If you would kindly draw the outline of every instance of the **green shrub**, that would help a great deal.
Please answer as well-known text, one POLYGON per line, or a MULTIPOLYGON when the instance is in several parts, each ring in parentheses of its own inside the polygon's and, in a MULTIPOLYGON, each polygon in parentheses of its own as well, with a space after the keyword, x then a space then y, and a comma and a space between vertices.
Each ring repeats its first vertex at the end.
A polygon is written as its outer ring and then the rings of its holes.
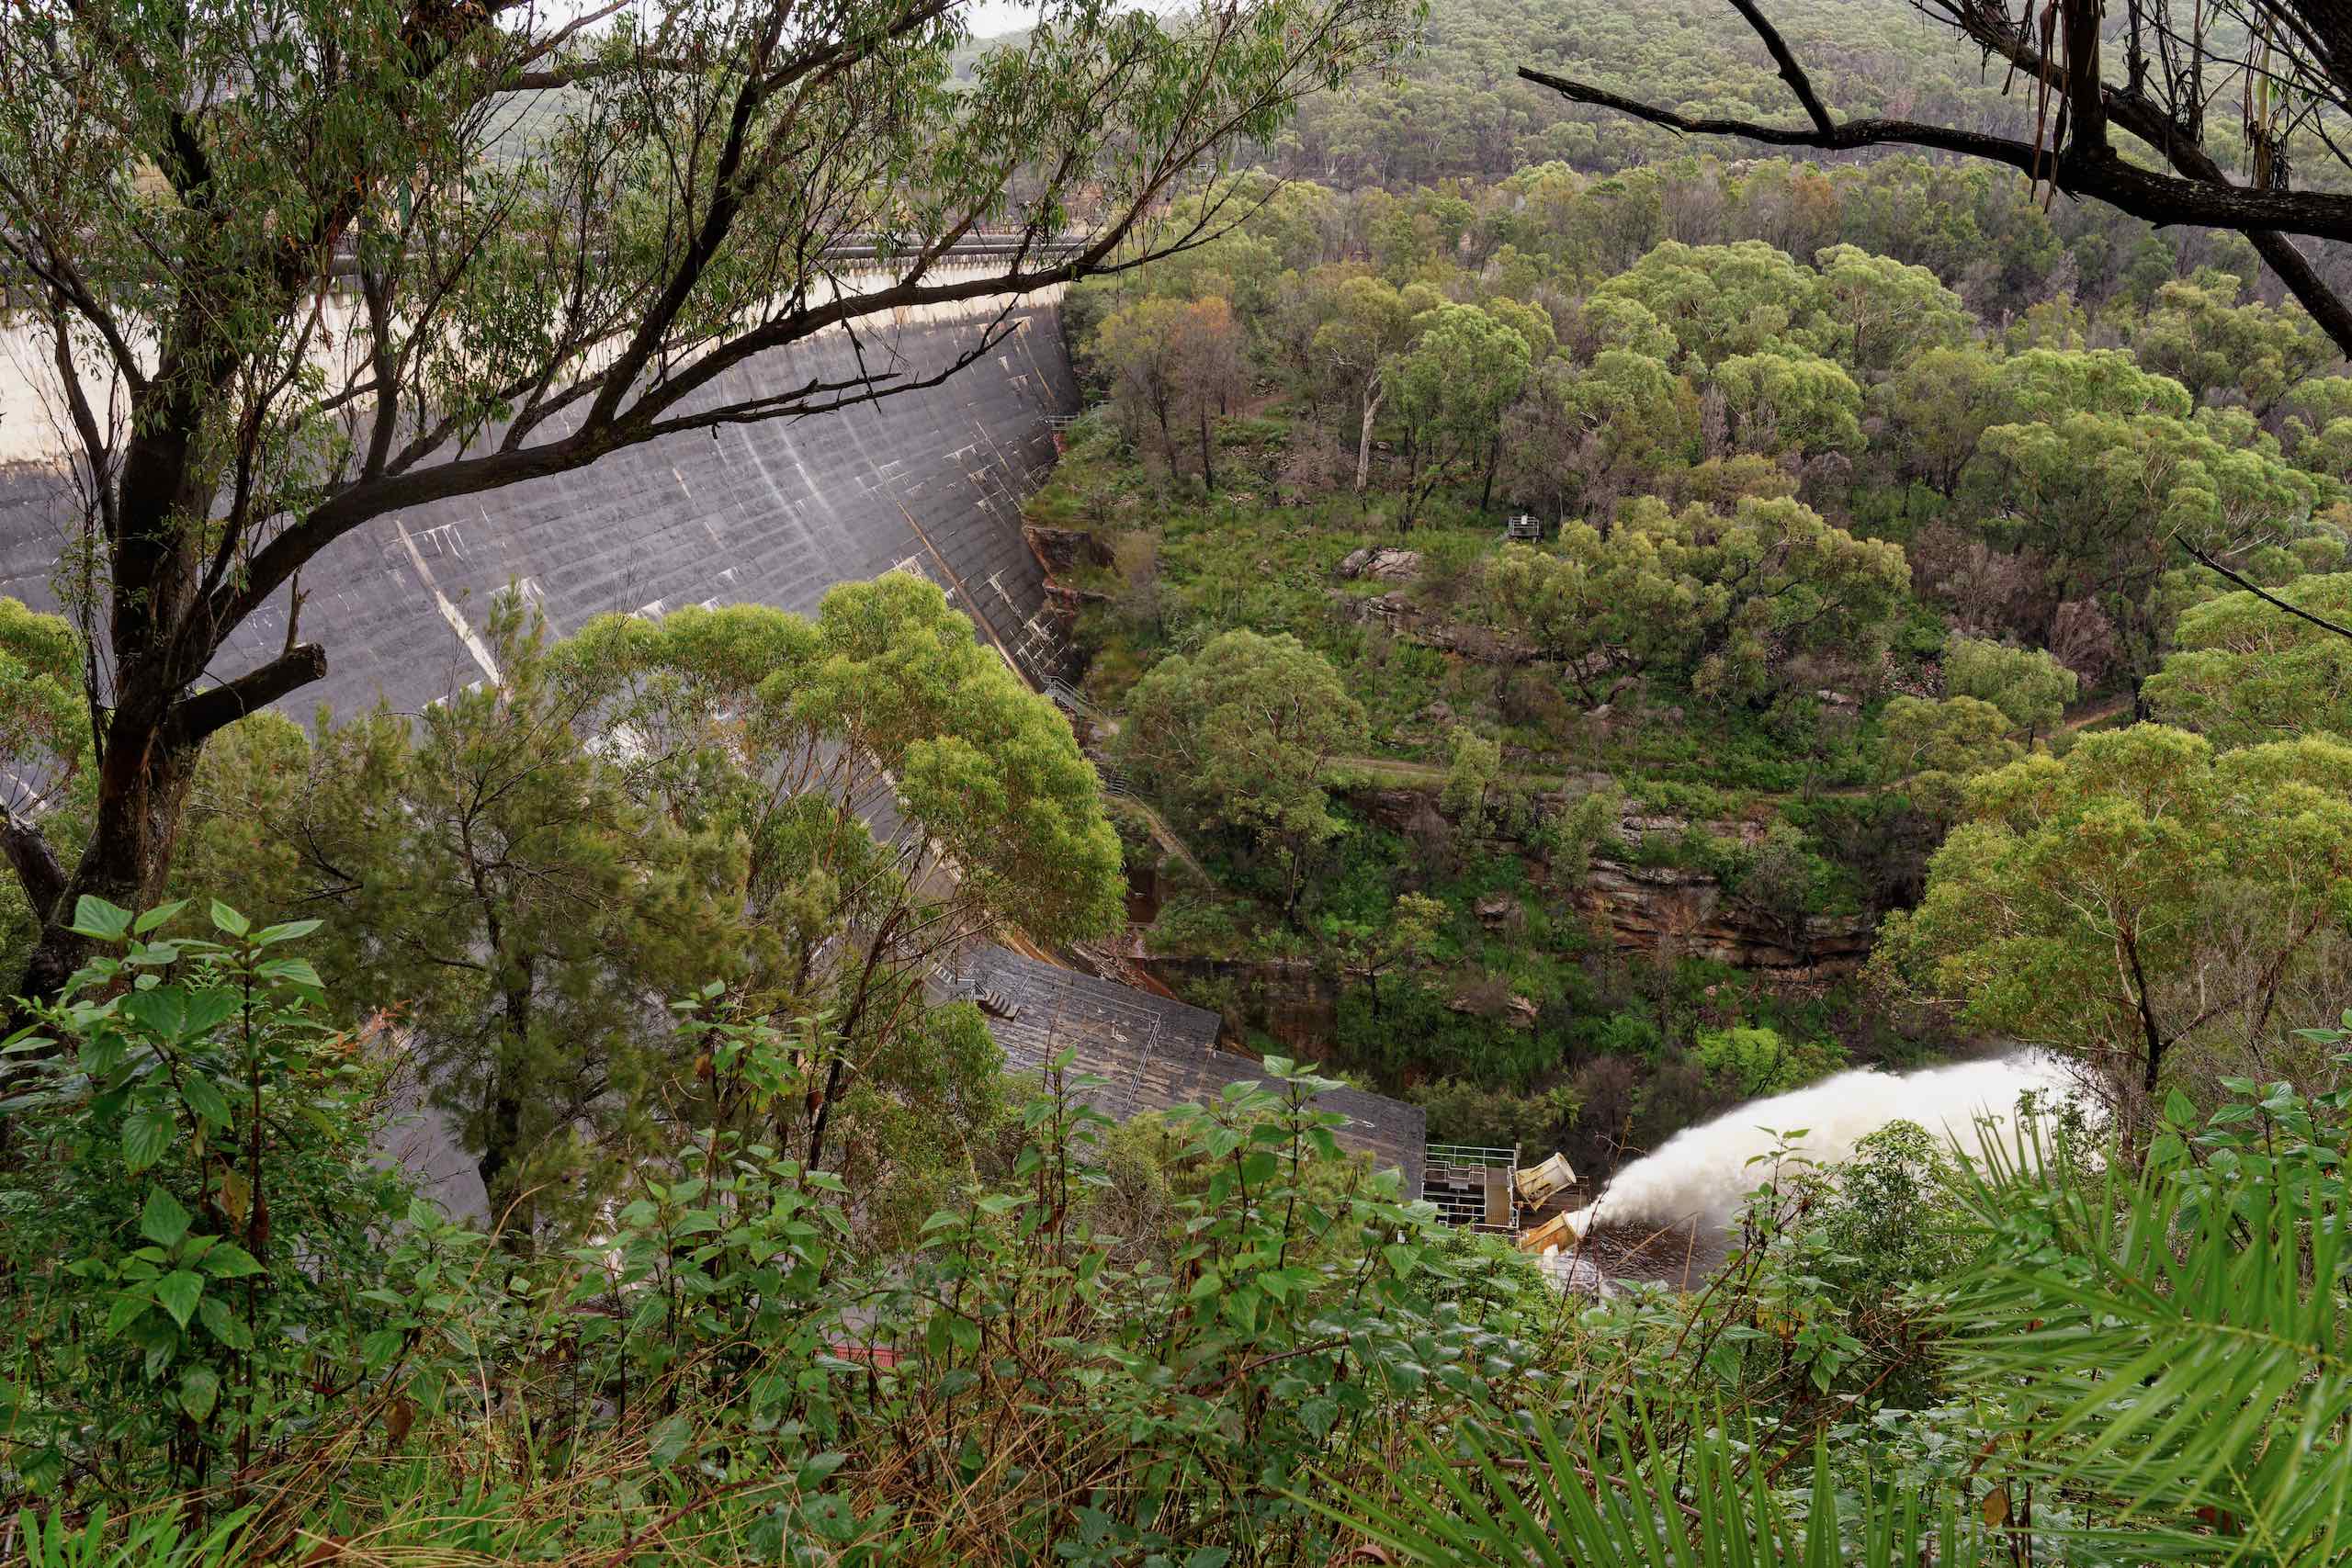
POLYGON ((1702 1030, 1696 1034, 1693 1046, 1700 1061, 1712 1076, 1742 1096, 1757 1097, 1787 1092, 1843 1069, 1847 1064, 1842 1048, 1829 1040, 1792 1043, 1773 1028, 1736 1025, 1720 1030, 1702 1030))

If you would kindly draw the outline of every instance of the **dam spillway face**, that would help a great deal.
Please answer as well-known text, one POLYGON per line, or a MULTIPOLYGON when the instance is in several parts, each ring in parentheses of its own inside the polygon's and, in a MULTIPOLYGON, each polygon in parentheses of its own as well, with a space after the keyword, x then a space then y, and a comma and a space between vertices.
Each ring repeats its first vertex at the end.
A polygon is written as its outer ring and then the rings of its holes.
MULTIPOLYGON (((606 611, 659 615, 684 605, 754 603, 811 615, 829 587, 900 569, 926 576, 1032 681, 1051 674, 1057 645, 1046 622, 1044 573, 1023 535, 1021 502, 1044 480, 1057 452, 1047 416, 1075 411, 1078 400, 1054 300, 1033 300, 1012 310, 1002 340, 939 385, 826 414, 680 434, 613 453, 583 468, 380 518, 334 543, 302 573, 301 636, 326 648, 329 675, 279 705, 305 720, 321 703, 345 716, 384 702, 409 711, 498 674, 480 631, 496 594, 515 585, 560 637, 606 611)), ((42 457, 27 424, 45 417, 23 367, 40 362, 22 342, 0 358, 2 446, 14 459, 0 465, 0 594, 53 610, 55 568, 79 517, 78 493, 61 457, 42 457)), ((847 334, 834 330, 752 358, 703 393, 712 403, 770 396, 874 369, 915 381, 943 370, 989 330, 1001 300, 983 310, 847 334)), ((215 672, 222 680, 273 657, 287 641, 283 592, 237 631, 215 672)))

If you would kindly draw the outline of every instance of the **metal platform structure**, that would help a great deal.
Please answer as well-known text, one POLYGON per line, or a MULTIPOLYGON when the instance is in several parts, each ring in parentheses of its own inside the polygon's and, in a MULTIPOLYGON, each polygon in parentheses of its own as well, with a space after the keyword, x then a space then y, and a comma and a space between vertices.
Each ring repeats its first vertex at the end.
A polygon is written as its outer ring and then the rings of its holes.
POLYGON ((1574 1170, 1558 1152, 1532 1166, 1521 1166, 1521 1148, 1431 1143, 1427 1145, 1420 1193, 1424 1200, 1435 1205, 1444 1223, 1486 1233, 1512 1235, 1526 1247, 1581 1194, 1581 1187, 1574 1170), (1522 1235, 1532 1223, 1538 1230, 1522 1235))
POLYGON ((1518 1161, 1518 1146, 1501 1147, 1430 1143, 1426 1149, 1421 1196, 1437 1206, 1441 1218, 1450 1224, 1497 1234, 1516 1234, 1519 1228, 1512 1182, 1518 1161))

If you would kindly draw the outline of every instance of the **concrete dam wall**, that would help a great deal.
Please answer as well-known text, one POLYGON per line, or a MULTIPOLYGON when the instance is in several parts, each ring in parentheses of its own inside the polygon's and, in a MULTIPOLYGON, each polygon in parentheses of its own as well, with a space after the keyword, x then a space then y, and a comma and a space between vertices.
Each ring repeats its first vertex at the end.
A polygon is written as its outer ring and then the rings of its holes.
MULTIPOLYGON (((1021 531, 1020 508, 1056 457, 1046 415, 1074 412, 1078 402, 1054 298, 1034 297, 1014 308, 1004 340, 942 385, 830 414, 675 436, 611 454, 586 468, 381 519, 334 543, 303 574, 302 635, 326 649, 329 675, 280 705, 306 720, 321 702, 345 715, 384 700, 410 711, 497 672, 478 630, 495 594, 513 583, 539 606, 558 636, 606 611, 658 615, 681 605, 760 603, 807 614, 831 585, 901 568, 926 575, 1028 676, 1043 677, 1054 662, 1041 570, 1021 531)), ((12 330, 0 343, 0 593, 53 609, 55 567, 80 510, 40 380, 43 342, 12 330)), ((835 330, 753 359, 706 392, 713 401, 752 398, 857 374, 860 365, 916 378, 944 367, 988 332, 1003 302, 994 299, 849 335, 835 330)), ((286 640, 283 594, 238 632, 219 672, 223 679, 273 656, 286 640)))

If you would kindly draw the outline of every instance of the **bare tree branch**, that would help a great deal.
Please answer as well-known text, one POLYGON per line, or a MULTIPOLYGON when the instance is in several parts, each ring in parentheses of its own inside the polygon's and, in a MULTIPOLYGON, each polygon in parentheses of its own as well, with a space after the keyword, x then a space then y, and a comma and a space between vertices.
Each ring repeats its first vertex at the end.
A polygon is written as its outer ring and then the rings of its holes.
POLYGON ((2352 629, 2324 618, 2284 600, 2225 565, 2206 552, 2183 541, 2184 547, 2194 559, 2240 589, 2290 615, 2340 637, 2352 638, 2352 629))
POLYGON ((2352 197, 2324 191, 2254 188, 2233 183, 2201 145, 2198 130, 2144 96, 2135 77, 2120 87, 2101 76, 2098 0, 2063 0, 2064 62, 2054 62, 2003 7, 1973 0, 1918 0, 1920 7, 2038 82, 2050 82, 2064 99, 2064 117, 2047 144, 1917 121, 1873 118, 1833 123, 1801 64, 1754 0, 1728 0, 1756 32, 1813 123, 1792 128, 1724 118, 1696 118, 1532 68, 1521 68, 1520 77, 1576 102, 1613 110, 1681 134, 1733 136, 1772 145, 1849 152, 1887 145, 1909 145, 2001 164, 2081 198, 2098 200, 2158 225, 2192 224, 2242 232, 2339 347, 2352 354, 2352 309, 2324 283, 2286 235, 2352 241, 2352 197), (2144 167, 2120 155, 2106 139, 2110 121, 2129 132, 2171 166, 2172 174, 2144 167))

